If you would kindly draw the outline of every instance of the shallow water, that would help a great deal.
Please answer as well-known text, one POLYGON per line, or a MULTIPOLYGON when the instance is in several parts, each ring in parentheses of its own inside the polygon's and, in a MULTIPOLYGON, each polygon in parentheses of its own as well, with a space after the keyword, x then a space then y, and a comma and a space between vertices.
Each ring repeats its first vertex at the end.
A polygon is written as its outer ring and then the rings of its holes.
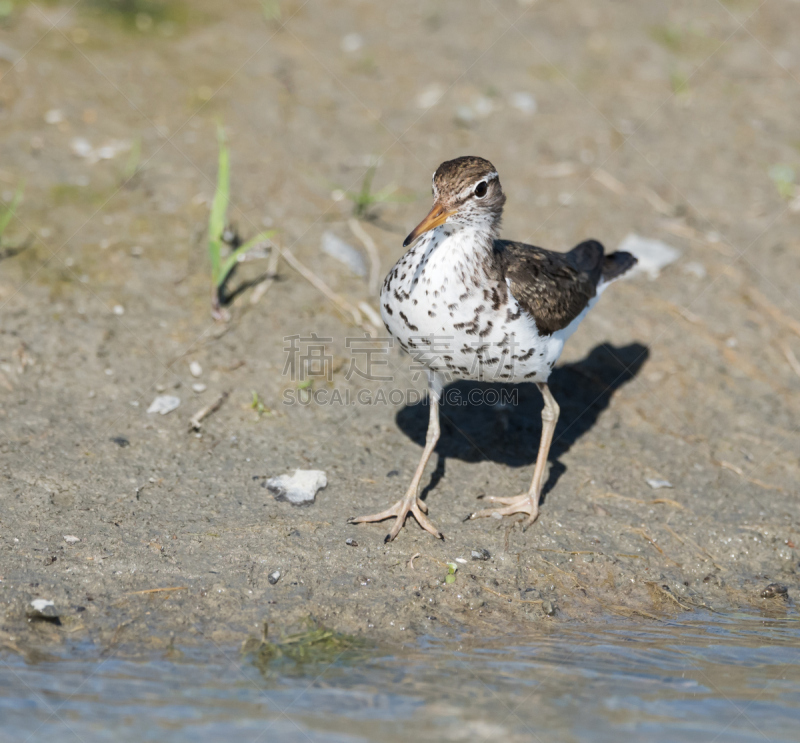
POLYGON ((558 740, 627 741, 800 741, 800 622, 793 618, 705 616, 680 621, 645 624, 553 625, 532 635, 501 639, 421 640, 395 653, 375 651, 363 658, 308 665, 276 664, 262 674, 235 649, 185 652, 179 660, 151 659, 146 662, 122 658, 122 651, 100 659, 92 647, 78 646, 61 659, 31 664, 9 654, 0 659, 0 733, 3 740, 170 741, 314 741, 329 743, 364 741, 558 740))

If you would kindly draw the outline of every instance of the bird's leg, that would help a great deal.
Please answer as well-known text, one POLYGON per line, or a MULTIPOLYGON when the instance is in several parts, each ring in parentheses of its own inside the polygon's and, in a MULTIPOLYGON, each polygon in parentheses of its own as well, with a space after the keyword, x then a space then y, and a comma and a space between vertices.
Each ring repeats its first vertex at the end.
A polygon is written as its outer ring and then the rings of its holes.
POLYGON ((488 496, 486 499, 505 507, 501 508, 489 508, 470 514, 470 519, 493 516, 495 514, 502 516, 518 513, 527 513, 529 518, 525 521, 524 528, 531 526, 538 519, 539 507, 539 502, 543 485, 547 461, 560 410, 546 383, 536 384, 544 398, 544 407, 542 411, 542 419, 543 425, 538 454, 530 489, 527 493, 513 497, 488 496))
POLYGON ((429 380, 429 398, 430 414, 425 447, 421 458, 405 496, 391 507, 379 513, 350 519, 350 523, 376 522, 392 517, 396 517, 396 521, 384 541, 388 542, 393 540, 397 535, 402 527, 409 512, 413 514, 418 523, 427 531, 438 538, 443 538, 443 534, 427 519, 427 505, 418 497, 419 487, 425 468, 436 445, 440 435, 439 412, 439 399, 441 392, 441 385, 432 373, 429 380))

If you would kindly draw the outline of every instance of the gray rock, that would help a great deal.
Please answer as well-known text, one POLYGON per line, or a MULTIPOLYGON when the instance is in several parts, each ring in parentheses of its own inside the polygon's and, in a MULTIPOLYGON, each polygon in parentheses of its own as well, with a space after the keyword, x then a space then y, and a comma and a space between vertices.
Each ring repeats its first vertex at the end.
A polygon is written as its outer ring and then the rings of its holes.
POLYGON ((769 598, 786 597, 788 594, 788 588, 782 584, 772 583, 762 590, 761 595, 762 598, 769 598))
POLYGON ((345 265, 356 275, 362 277, 366 276, 367 272, 366 264, 360 252, 349 244, 330 231, 325 231, 322 236, 322 251, 345 265))

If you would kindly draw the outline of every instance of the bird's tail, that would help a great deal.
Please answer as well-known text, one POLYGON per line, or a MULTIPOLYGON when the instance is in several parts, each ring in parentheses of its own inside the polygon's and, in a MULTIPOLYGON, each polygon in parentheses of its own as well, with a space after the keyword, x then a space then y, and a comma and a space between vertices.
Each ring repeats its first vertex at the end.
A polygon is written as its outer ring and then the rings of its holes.
POLYGON ((602 282, 606 284, 620 277, 637 264, 637 257, 627 252, 618 251, 605 256, 604 255, 602 267, 602 282))

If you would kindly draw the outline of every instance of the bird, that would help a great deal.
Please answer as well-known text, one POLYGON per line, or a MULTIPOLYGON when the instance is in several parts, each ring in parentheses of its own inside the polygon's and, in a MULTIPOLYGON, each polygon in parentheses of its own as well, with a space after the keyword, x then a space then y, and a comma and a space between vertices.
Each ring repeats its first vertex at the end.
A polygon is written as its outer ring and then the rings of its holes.
POLYGON ((589 239, 564 253, 499 238, 505 197, 496 168, 488 160, 475 156, 464 156, 441 163, 432 176, 433 208, 406 238, 402 246, 408 249, 386 276, 380 295, 380 312, 388 333, 427 371, 429 421, 423 453, 405 495, 391 507, 374 514, 349 519, 350 523, 376 522, 396 517, 385 543, 395 539, 410 512, 422 528, 440 539, 444 536, 427 517, 428 505, 418 497, 422 475, 440 437, 439 405, 446 382, 461 379, 536 384, 543 397, 542 432, 531 484, 527 492, 513 497, 485 496, 494 506, 470 514, 466 520, 495 515, 526 514, 524 529, 537 521, 547 460, 560 409, 549 388, 548 379, 565 343, 609 284, 630 270, 638 262, 632 254, 618 251, 606 255, 602 243, 589 239))

